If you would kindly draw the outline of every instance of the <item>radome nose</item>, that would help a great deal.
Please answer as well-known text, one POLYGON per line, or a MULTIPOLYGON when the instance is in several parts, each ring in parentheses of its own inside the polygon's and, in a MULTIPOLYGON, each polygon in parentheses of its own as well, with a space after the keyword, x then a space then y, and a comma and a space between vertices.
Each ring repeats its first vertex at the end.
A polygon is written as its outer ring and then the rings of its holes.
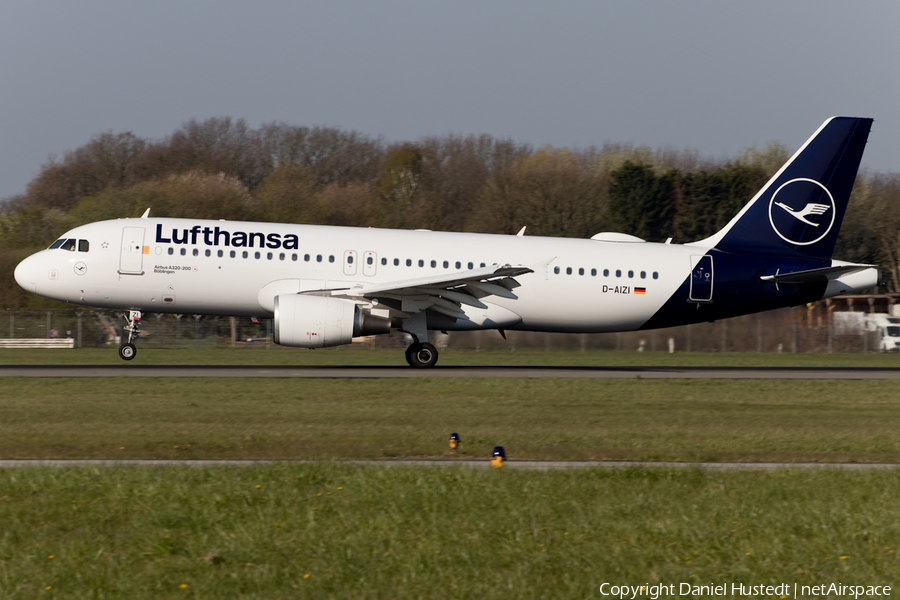
POLYGON ((36 270, 36 258, 32 256, 25 259, 18 264, 14 272, 14 276, 17 283, 24 289, 35 294, 36 270))

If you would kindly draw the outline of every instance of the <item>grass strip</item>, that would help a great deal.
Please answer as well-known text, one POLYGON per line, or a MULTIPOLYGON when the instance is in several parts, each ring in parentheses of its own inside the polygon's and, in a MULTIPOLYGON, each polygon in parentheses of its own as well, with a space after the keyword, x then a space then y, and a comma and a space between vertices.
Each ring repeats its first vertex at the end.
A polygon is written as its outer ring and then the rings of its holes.
POLYGON ((770 472, 705 472, 689 469, 605 469, 551 472, 332 465, 322 464, 207 468, 117 468, 15 469, 0 471, 0 586, 4 598, 59 597, 71 598, 559 598, 598 597, 601 584, 673 584, 823 584, 896 585, 900 571, 895 550, 900 542, 900 482, 894 473, 785 470, 770 472))
POLYGON ((503 445, 512 459, 594 459, 720 461, 900 462, 900 381, 799 381, 520 379, 298 380, 276 379, 61 379, 5 378, 0 389, 0 458, 270 458, 305 459, 388 458, 446 455, 450 432, 462 435, 461 456, 488 458, 494 445, 503 445))

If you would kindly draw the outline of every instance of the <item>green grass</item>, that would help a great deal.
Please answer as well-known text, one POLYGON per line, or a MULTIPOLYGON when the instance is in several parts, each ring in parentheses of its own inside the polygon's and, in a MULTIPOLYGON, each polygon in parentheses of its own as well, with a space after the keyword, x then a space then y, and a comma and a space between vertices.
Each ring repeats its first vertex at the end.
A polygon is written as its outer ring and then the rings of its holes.
POLYGON ((542 472, 319 464, 197 469, 187 468, 15 469, 0 471, 0 593, 3 598, 356 598, 598 598, 601 584, 642 584, 777 583, 898 585, 897 548, 900 544, 900 482, 895 473, 783 470, 772 472, 702 472, 697 470, 627 469, 542 472))
MULTIPOLYGON (((548 351, 532 349, 482 351, 447 349, 440 352, 438 367, 455 366, 574 366, 619 367, 623 366, 758 367, 824 367, 828 368, 869 367, 887 367, 900 368, 900 357, 895 354, 733 353, 678 352, 674 353, 598 350, 556 350, 548 351)), ((0 349, 0 365, 64 365, 79 364, 102 365, 273 365, 406 366, 402 349, 370 349, 363 347, 345 347, 310 350, 273 346, 268 350, 261 344, 251 348, 204 348, 158 349, 138 347, 138 355, 132 363, 124 363, 118 356, 115 348, 95 349, 0 349)))
POLYGON ((900 381, 798 381, 529 379, 445 378, 366 380, 131 378, 66 379, 4 378, 0 387, 0 458, 261 458, 314 459, 390 458, 446 455, 449 433, 458 432, 462 438, 462 456, 487 458, 495 445, 503 445, 512 459, 594 459, 722 461, 900 462, 900 381))

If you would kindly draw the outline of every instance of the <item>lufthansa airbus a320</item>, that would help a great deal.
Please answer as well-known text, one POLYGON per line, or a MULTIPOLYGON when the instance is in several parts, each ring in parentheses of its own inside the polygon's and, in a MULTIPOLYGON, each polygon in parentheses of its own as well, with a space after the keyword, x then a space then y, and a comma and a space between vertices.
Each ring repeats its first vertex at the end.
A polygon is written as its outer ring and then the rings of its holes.
POLYGON ((592 333, 664 328, 798 305, 877 286, 881 274, 871 265, 848 263, 831 258, 872 122, 865 118, 834 117, 826 121, 730 222, 712 237, 686 244, 654 243, 621 233, 600 233, 588 239, 419 231, 162 218, 130 218, 91 223, 66 232, 48 248, 23 260, 15 270, 15 279, 25 290, 63 302, 124 311, 127 339, 118 352, 124 360, 134 359, 142 312, 245 316, 273 319, 275 343, 310 349, 347 344, 357 335, 387 334, 393 329, 409 333, 414 341, 405 352, 412 367, 432 367, 439 355, 428 339, 428 330, 455 331, 484 329, 592 333))

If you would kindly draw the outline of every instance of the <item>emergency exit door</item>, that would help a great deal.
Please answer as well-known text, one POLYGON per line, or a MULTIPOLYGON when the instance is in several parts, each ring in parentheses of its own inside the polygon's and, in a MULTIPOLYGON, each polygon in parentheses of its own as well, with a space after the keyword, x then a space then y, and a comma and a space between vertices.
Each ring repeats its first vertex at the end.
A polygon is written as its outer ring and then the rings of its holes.
POLYGON ((357 255, 356 251, 350 250, 344 252, 343 271, 344 275, 351 276, 355 276, 357 271, 357 255))
POLYGON ((369 251, 365 251, 363 258, 364 262, 363 267, 363 271, 364 275, 369 276, 373 276, 376 274, 377 266, 377 256, 375 252, 369 251))
POLYGON ((126 274, 134 274, 139 275, 143 274, 142 258, 145 253, 148 253, 149 247, 145 248, 143 244, 144 240, 145 229, 141 227, 123 227, 122 242, 120 252, 120 260, 119 273, 126 274))

